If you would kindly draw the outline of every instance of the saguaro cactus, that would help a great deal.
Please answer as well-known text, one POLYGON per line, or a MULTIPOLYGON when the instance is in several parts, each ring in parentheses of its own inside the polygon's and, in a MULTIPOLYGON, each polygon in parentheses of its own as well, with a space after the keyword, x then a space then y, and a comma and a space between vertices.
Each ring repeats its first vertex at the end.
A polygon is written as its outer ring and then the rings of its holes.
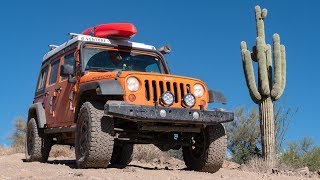
POLYGON ((241 51, 244 73, 251 98, 255 103, 259 105, 261 134, 262 150, 263 157, 270 166, 274 166, 275 146, 275 142, 273 102, 280 98, 285 88, 286 80, 286 57, 285 46, 280 44, 280 37, 277 33, 273 35, 273 54, 270 44, 266 44, 265 39, 264 20, 268 14, 266 9, 261 10, 260 6, 255 6, 255 12, 256 26, 257 32, 256 45, 252 49, 252 53, 247 49, 247 45, 245 41, 241 41, 241 51), (252 61, 257 62, 258 64, 258 88, 256 84, 252 61), (274 71, 272 67, 274 61, 274 71))

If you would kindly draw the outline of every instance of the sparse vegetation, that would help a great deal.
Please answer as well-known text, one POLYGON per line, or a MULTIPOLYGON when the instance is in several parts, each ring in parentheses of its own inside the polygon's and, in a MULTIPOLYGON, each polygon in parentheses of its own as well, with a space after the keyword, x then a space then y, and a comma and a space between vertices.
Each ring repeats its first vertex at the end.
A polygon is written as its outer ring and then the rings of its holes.
POLYGON ((242 107, 236 109, 235 114, 235 121, 226 124, 226 128, 228 139, 228 148, 231 153, 233 161, 242 164, 247 162, 253 157, 261 157, 261 146, 260 135, 259 118, 259 114, 256 109, 252 109, 247 112, 244 111, 246 110, 242 107))
MULTIPOLYGON (((273 167, 266 164, 261 157, 260 127, 259 126, 259 115, 257 109, 251 109, 246 112, 244 108, 242 107, 236 109, 235 114, 235 121, 227 124, 226 128, 228 135, 228 148, 231 153, 232 161, 244 165, 246 169, 252 171, 265 172, 271 169, 273 167)), ((293 111, 289 108, 285 108, 283 104, 278 104, 275 108, 275 126, 276 144, 277 156, 275 164, 278 169, 283 170, 293 170, 299 168, 308 167, 310 171, 315 171, 320 169, 320 147, 314 145, 313 141, 309 138, 305 138, 300 141, 288 143, 288 149, 284 151, 283 146, 285 139, 285 135, 292 119, 299 109, 293 111)))
POLYGON ((308 138, 304 138, 301 140, 296 142, 292 142, 288 143, 289 149, 282 154, 279 159, 280 163, 289 165, 293 168, 297 168, 308 167, 311 171, 315 171, 320 169, 320 148, 319 146, 315 146, 312 139, 307 137, 308 138))
POLYGON ((15 149, 15 152, 24 152, 24 146, 26 135, 26 124, 25 120, 21 117, 19 117, 14 120, 14 127, 12 135, 9 138, 11 142, 12 147, 15 149))

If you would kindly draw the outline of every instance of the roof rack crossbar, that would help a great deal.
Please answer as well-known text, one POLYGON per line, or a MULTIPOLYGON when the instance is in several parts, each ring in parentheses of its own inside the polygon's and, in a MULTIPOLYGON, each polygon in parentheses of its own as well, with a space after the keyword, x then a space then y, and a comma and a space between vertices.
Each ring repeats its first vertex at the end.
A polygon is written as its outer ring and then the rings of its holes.
POLYGON ((68 35, 69 35, 71 39, 80 35, 81 35, 83 34, 72 33, 68 33, 68 35))
POLYGON ((48 45, 50 49, 50 51, 60 46, 54 45, 48 45))

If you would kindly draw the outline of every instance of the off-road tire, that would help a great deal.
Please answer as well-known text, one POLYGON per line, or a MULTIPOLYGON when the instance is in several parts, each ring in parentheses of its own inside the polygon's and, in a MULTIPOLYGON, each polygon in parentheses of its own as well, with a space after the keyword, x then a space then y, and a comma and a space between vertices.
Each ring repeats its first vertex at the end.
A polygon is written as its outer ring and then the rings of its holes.
POLYGON ((123 143, 115 143, 114 145, 113 152, 111 160, 111 164, 115 165, 119 165, 123 166, 127 165, 132 161, 133 149, 133 144, 123 143))
POLYGON ((95 102, 85 102, 81 107, 78 115, 76 131, 75 144, 76 163, 78 168, 106 168, 110 162, 113 150, 114 138, 114 123, 112 118, 104 115, 103 104, 95 102))
POLYGON ((218 171, 222 166, 226 155, 227 141, 227 137, 225 133, 225 130, 222 124, 211 126, 206 127, 200 134, 203 138, 203 147, 201 152, 200 150, 200 155, 196 156, 193 154, 195 154, 191 147, 183 147, 183 157, 186 165, 188 169, 193 170, 213 173, 218 171))
POLYGON ((48 159, 50 151, 52 146, 51 144, 52 142, 50 138, 49 138, 43 133, 38 129, 36 121, 33 117, 28 121, 27 125, 27 129, 25 145, 25 157, 27 162, 37 161, 42 162, 46 162, 48 159))

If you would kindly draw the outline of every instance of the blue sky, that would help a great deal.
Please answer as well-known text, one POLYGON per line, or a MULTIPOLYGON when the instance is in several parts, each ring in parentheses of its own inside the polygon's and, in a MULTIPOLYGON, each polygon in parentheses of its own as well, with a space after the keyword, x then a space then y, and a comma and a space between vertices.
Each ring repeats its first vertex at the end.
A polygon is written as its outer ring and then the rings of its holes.
MULTIPOLYGON (((291 124, 286 140, 296 140, 308 135, 319 144, 320 138, 320 121, 319 116, 320 108, 319 104, 320 98, 319 72, 320 61, 318 56, 320 37, 320 14, 318 10, 320 1, 278 1, 274 0, 262 1, 187 1, 180 2, 167 0, 159 1, 106 1, 102 0, 92 1, 52 1, 47 0, 39 1, 19 1, 13 0, 1 2, 0 20, 1 28, 0 59, 2 79, 0 93, 1 97, 0 106, 0 144, 9 144, 7 138, 10 133, 15 118, 21 116, 26 118, 28 107, 32 103, 35 85, 42 57, 48 50, 48 44, 60 44, 68 39, 67 32, 79 33, 91 26, 103 23, 118 22, 131 22, 135 24, 138 30, 137 35, 131 40, 153 45, 157 47, 167 44, 172 45, 172 53, 166 57, 173 73, 176 74, 194 77, 204 80, 210 88, 222 91, 227 97, 229 104, 223 107, 232 110, 239 106, 250 108, 256 106, 251 100, 245 83, 240 55, 239 45, 242 40, 246 40, 250 48, 255 42, 254 6, 258 4, 268 9, 268 16, 266 20, 266 39, 271 44, 272 34, 276 32, 280 34, 282 43, 287 47, 287 86, 285 90, 286 106, 292 108, 301 107, 299 112, 291 124)), ((213 105, 217 107, 221 105, 213 105)))

